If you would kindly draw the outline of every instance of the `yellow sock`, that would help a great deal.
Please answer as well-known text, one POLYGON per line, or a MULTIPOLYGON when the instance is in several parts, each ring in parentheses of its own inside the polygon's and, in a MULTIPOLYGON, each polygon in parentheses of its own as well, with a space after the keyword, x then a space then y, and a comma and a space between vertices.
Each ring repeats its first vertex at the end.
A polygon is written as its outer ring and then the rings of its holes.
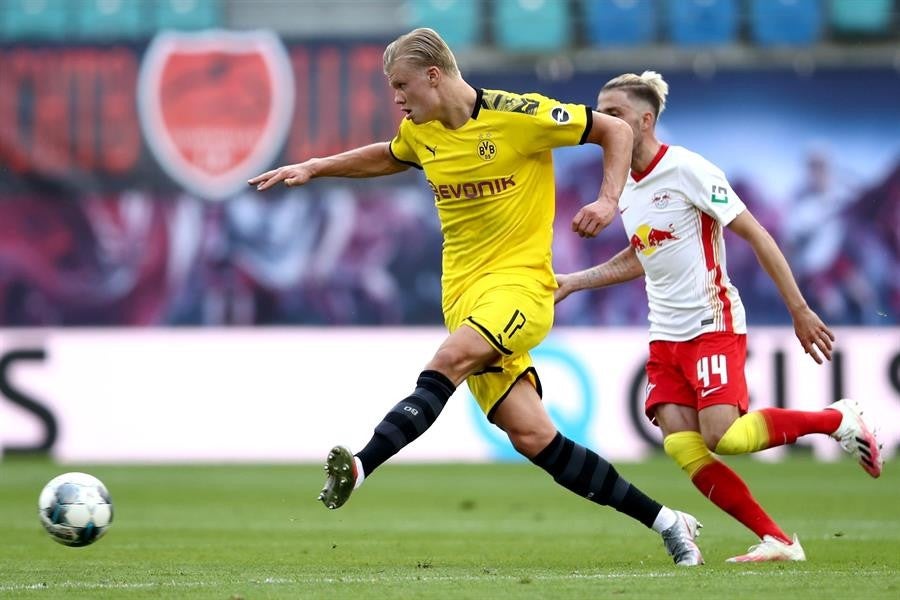
POLYGON ((722 437, 715 448, 715 452, 719 454, 732 455, 756 452, 769 447, 769 432, 764 416, 758 412, 752 412, 742 416, 733 423, 722 437))
POLYGON ((666 436, 663 443, 666 454, 673 458, 678 465, 687 473, 690 478, 703 467, 715 461, 699 432, 693 431, 681 431, 666 436))

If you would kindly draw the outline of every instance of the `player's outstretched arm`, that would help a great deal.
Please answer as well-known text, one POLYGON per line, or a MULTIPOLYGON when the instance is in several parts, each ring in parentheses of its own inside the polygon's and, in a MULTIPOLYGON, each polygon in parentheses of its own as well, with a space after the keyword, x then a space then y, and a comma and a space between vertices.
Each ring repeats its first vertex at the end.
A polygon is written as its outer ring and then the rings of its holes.
POLYGON ((572 230, 584 238, 592 238, 612 222, 616 214, 619 198, 624 188, 630 167, 633 143, 633 134, 628 124, 617 118, 594 111, 593 122, 587 141, 600 145, 604 150, 603 179, 597 200, 581 208, 574 218, 572 224, 572 230))
POLYGON ((256 176, 248 180, 248 184, 262 191, 282 182, 288 187, 302 185, 316 177, 346 177, 355 178, 374 177, 391 174, 406 170, 409 166, 398 161, 391 155, 388 142, 379 142, 323 158, 312 158, 300 163, 282 166, 256 176))
POLYGON ((592 289, 609 286, 632 280, 644 275, 644 270, 630 245, 599 265, 577 272, 556 275, 558 287, 554 294, 555 303, 559 302, 574 292, 587 289, 592 289))
POLYGON ((758 261, 775 283, 791 315, 796 335, 805 351, 819 364, 823 363, 822 357, 831 361, 832 342, 835 338, 833 333, 807 304, 797 284, 786 259, 774 240, 768 232, 755 218, 749 210, 745 210, 727 226, 749 243, 755 252, 758 261))

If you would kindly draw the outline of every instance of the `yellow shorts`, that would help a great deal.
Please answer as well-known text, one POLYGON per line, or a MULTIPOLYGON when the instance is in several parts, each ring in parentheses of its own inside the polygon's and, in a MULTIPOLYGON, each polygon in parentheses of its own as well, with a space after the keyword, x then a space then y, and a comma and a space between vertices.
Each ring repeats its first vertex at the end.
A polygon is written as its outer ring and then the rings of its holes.
POLYGON ((468 388, 490 421, 492 413, 519 379, 527 376, 540 395, 541 386, 529 352, 546 337, 552 326, 554 314, 553 291, 530 279, 512 279, 506 276, 497 275, 484 278, 464 292, 444 315, 446 324, 451 333, 463 325, 471 327, 500 353, 498 361, 467 379, 468 388))

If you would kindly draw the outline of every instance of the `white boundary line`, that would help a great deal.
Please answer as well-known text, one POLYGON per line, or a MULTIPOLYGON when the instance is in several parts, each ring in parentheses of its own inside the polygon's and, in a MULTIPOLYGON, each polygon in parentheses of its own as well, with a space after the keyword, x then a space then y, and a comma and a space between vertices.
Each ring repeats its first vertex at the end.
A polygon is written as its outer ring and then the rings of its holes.
MULTIPOLYGON (((390 576, 380 575, 368 577, 351 576, 341 577, 280 578, 272 577, 259 580, 252 580, 228 582, 178 581, 174 580, 162 581, 108 583, 100 582, 94 583, 67 581, 58 583, 0 584, 0 592, 11 592, 29 590, 75 589, 80 590, 170 588, 194 588, 207 587, 314 584, 399 583, 403 582, 434 583, 460 581, 516 581, 526 579, 535 581, 598 580, 616 580, 669 578, 692 572, 692 570, 675 569, 671 571, 638 573, 613 572, 607 573, 572 573, 560 575, 504 575, 485 573, 481 575, 450 575, 424 576, 416 575, 390 576)), ((818 575, 821 571, 811 570, 742 570, 736 568, 728 575, 749 576, 777 576, 818 575)), ((861 575, 857 570, 843 572, 847 574, 861 575)), ((880 570, 864 571, 871 576, 880 570)), ((715 575, 722 575, 722 571, 717 571, 715 575)))

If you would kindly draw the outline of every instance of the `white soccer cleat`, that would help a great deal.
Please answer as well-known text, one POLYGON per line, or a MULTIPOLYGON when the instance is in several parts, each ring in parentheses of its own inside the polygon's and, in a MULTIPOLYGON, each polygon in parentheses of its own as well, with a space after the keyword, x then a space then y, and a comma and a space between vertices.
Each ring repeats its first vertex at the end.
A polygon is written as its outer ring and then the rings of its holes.
POLYGON ((882 471, 883 461, 881 454, 881 445, 878 440, 876 428, 864 418, 862 408, 857 401, 845 398, 831 404, 827 409, 838 410, 842 415, 841 424, 831 436, 838 441, 843 449, 855 458, 863 469, 874 478, 879 477, 882 471))
POLYGON ((677 518, 676 524, 661 533, 667 553, 673 558, 673 562, 679 566, 695 566, 705 564, 699 548, 694 539, 699 536, 699 529, 704 526, 692 515, 679 511, 675 511, 677 518))
POLYGON ((765 535, 760 543, 750 547, 748 553, 726 559, 726 562, 735 563, 760 562, 785 561, 806 561, 806 555, 795 533, 791 544, 785 543, 769 535, 765 535))

